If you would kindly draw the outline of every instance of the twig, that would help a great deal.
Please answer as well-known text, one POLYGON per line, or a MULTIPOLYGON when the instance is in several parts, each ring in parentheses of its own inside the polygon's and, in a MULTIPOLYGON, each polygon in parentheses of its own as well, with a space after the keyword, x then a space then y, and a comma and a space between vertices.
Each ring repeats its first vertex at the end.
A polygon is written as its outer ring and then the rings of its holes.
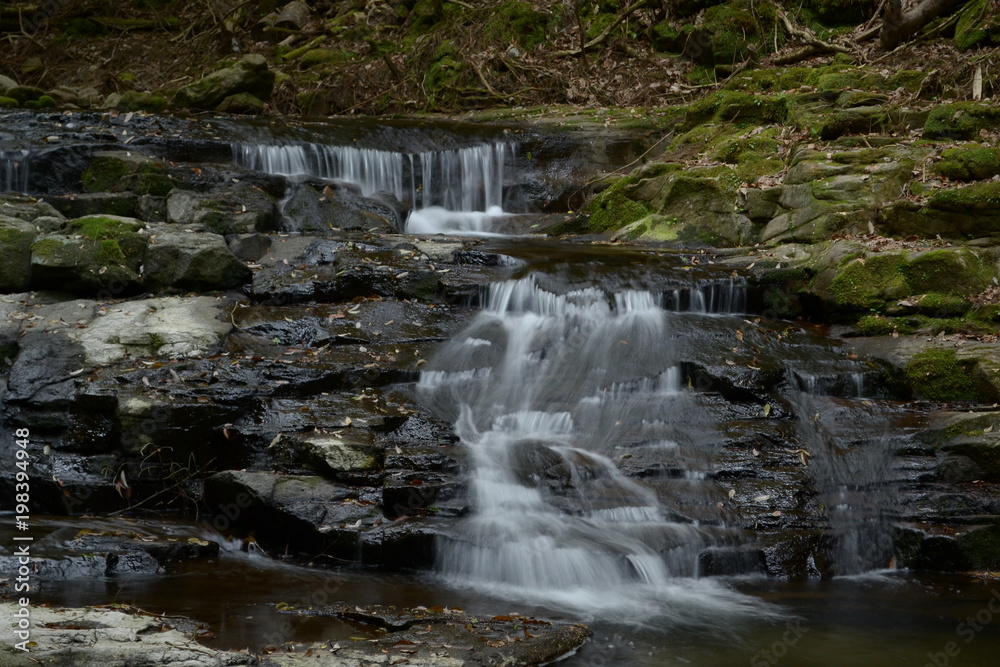
POLYGON ((795 27, 785 13, 780 10, 776 10, 776 14, 781 20, 786 30, 790 36, 796 38, 810 46, 828 52, 836 52, 852 54, 852 50, 838 44, 829 43, 819 39, 805 30, 795 27))
POLYGON ((459 6, 469 10, 475 10, 475 7, 460 0, 443 0, 459 6))
POLYGON ((550 57, 564 57, 568 56, 579 55, 589 49, 601 44, 623 23, 634 13, 639 9, 644 7, 652 0, 638 0, 637 2, 626 7, 606 29, 602 33, 579 48, 552 52, 550 57))

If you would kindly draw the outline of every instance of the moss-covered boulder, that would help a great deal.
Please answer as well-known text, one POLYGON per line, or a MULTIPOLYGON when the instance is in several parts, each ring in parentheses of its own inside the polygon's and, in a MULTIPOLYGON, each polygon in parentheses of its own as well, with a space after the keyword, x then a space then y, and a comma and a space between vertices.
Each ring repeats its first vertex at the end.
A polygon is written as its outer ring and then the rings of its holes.
POLYGON ((958 102, 938 106, 931 111, 923 128, 923 137, 931 139, 971 140, 978 139, 981 130, 993 130, 1000 124, 1000 107, 984 103, 968 102, 958 102))
POLYGON ((995 272, 991 262, 984 256, 970 249, 938 249, 926 251, 855 252, 841 257, 835 266, 827 266, 817 278, 812 288, 817 296, 823 300, 831 313, 861 313, 886 312, 907 297, 933 293, 942 296, 962 297, 980 292, 992 283, 995 272))
POLYGON ((1000 0, 972 0, 960 11, 955 27, 954 43, 957 47, 964 50, 973 48, 1000 45, 1000 0))
POLYGON ((736 200, 736 188, 725 177, 734 175, 731 169, 719 173, 699 173, 695 170, 680 171, 659 165, 641 171, 625 184, 607 192, 598 204, 604 208, 594 208, 591 220, 594 230, 605 229, 616 223, 621 228, 615 236, 622 239, 638 239, 654 241, 680 241, 686 243, 734 246, 747 244, 756 240, 755 229, 748 218, 737 211, 736 200))
MULTIPOLYGON (((921 439, 937 448, 940 452, 948 457, 963 457, 974 464, 975 469, 970 471, 975 478, 991 481, 1000 481, 1000 412, 987 412, 971 416, 967 413, 948 413, 939 417, 940 423, 937 429, 922 434, 921 439)), ((960 481, 972 481, 967 478, 960 481)))
POLYGON ((785 38, 783 32, 777 28, 778 19, 774 5, 755 3, 751 0, 735 0, 712 6, 705 10, 700 27, 709 37, 710 41, 705 46, 711 55, 712 63, 716 65, 731 66, 770 52, 775 48, 775 43, 780 48, 785 38))
POLYGON ((934 170, 937 174, 953 180, 969 181, 989 179, 996 175, 1000 174, 1000 148, 995 148, 980 146, 947 149, 942 153, 941 160, 934 164, 934 170))
POLYGON ((264 101, 249 93, 239 93, 225 98, 216 108, 217 112, 223 113, 247 115, 257 115, 263 112, 265 105, 264 101))
POLYGON ((972 375, 973 362, 959 360, 954 350, 940 349, 928 349, 914 356, 904 368, 904 373, 916 396, 929 400, 944 401, 974 401, 978 396, 972 375))
POLYGON ((18 108, 20 105, 16 99, 0 95, 0 108, 18 108))
POLYGON ((275 73, 269 69, 266 59, 257 53, 246 56, 234 66, 222 69, 180 89, 171 100, 171 105, 178 108, 213 109, 228 97, 242 93, 247 93, 265 101, 269 99, 273 89, 275 80, 275 73))
POLYGON ((189 290, 219 290, 237 287, 249 281, 252 275, 251 270, 231 252, 222 236, 210 233, 191 234, 165 226, 158 226, 149 230, 152 240, 146 249, 144 260, 144 278, 146 285, 154 289, 177 288, 189 290))
POLYGON ((35 226, 25 221, 0 215, 0 292, 6 293, 27 291, 30 281, 31 255, 31 246, 36 238, 37 232, 35 226))
POLYGON ((164 163, 139 153, 124 151, 99 151, 94 153, 90 164, 81 177, 84 190, 91 193, 112 192, 130 192, 141 195, 149 194, 163 196, 170 192, 174 185, 169 176, 164 163))
POLYGON ((90 294, 97 291, 106 298, 125 296, 139 290, 141 281, 139 271, 145 253, 146 239, 138 232, 144 228, 144 223, 133 219, 108 216, 92 216, 67 222, 66 234, 47 235, 40 238, 31 246, 31 287, 90 294))

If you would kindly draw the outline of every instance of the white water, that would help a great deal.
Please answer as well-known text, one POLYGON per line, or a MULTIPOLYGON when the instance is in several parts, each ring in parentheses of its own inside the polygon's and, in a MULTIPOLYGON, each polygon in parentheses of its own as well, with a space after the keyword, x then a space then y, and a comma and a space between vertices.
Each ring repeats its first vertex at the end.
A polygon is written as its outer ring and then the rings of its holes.
POLYGON ((8 192, 27 193, 29 180, 29 162, 30 150, 0 150, 0 191, 8 192))
POLYGON ((234 160, 249 168, 280 175, 338 180, 357 185, 364 196, 386 191, 414 208, 406 225, 409 233, 482 233, 491 231, 491 220, 503 215, 503 187, 505 174, 514 158, 513 146, 503 141, 462 148, 414 153, 318 144, 293 144, 271 145, 243 144, 234 146, 234 160))
POLYGON ((549 293, 531 277, 491 285, 486 307, 469 328, 440 352, 431 370, 423 373, 417 388, 424 403, 455 422, 456 432, 470 452, 472 516, 439 549, 438 570, 449 582, 517 600, 568 610, 579 616, 638 621, 656 619, 684 622, 761 610, 755 602, 712 581, 695 579, 697 554, 706 547, 735 539, 735 530, 670 520, 653 491, 622 475, 613 459, 617 445, 645 443, 681 451, 694 461, 709 455, 715 439, 707 436, 711 428, 682 384, 670 345, 670 313, 661 308, 659 296, 646 291, 624 291, 610 296, 595 287, 564 294, 549 293))

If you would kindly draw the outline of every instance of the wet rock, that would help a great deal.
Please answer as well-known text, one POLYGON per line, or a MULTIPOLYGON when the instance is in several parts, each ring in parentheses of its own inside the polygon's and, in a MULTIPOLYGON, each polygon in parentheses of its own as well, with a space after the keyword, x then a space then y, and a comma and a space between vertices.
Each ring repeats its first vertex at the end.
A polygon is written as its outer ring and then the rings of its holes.
POLYGON ((380 233, 392 232, 400 228, 405 220, 405 213, 401 216, 395 209, 376 200, 351 193, 342 188, 339 192, 328 186, 322 188, 322 192, 308 183, 294 186, 294 192, 284 205, 283 212, 286 223, 283 227, 283 231, 326 234, 333 230, 356 230, 380 233))
POLYGON ((187 225, 200 225, 213 232, 221 235, 242 234, 273 230, 277 219, 277 208, 274 198, 249 184, 241 183, 224 188, 219 187, 203 193, 177 189, 172 190, 167 197, 167 222, 187 225))
POLYGON ((279 446, 295 448, 300 452, 300 456, 323 474, 335 474, 345 472, 360 472, 371 471, 382 466, 384 455, 383 449, 373 444, 370 437, 363 437, 360 433, 354 434, 353 429, 349 436, 322 436, 318 435, 284 436, 279 442, 279 446))
MULTIPOLYGON (((434 608, 399 609, 392 607, 354 607, 346 606, 323 608, 319 613, 382 629, 387 634, 370 642, 340 642, 334 652, 338 663, 326 663, 324 658, 303 661, 299 658, 308 645, 289 646, 295 653, 271 653, 267 659, 275 666, 342 664, 346 665, 363 664, 373 656, 387 656, 390 664, 400 661, 417 665, 532 665, 548 663, 572 652, 589 637, 590 631, 585 625, 554 623, 514 613, 486 618, 473 617, 459 609, 434 608)), ((290 609, 287 613, 302 613, 290 609)))
MULTIPOLYGON (((193 634, 205 629, 189 622, 181 624, 178 619, 166 619, 132 609, 80 608, 75 609, 32 607, 31 652, 16 651, 11 648, 21 640, 16 638, 14 626, 4 622, 0 628, 0 639, 5 647, 3 655, 4 664, 13 667, 30 667, 40 660, 55 667, 86 667, 90 666, 123 667, 127 665, 183 665, 192 667, 247 666, 260 664, 257 658, 245 653, 225 652, 208 648, 194 641, 193 634)), ((5 618, 13 618, 18 609, 14 602, 0 605, 0 613, 5 618)))
POLYGON ((698 576, 733 576, 757 574, 763 574, 767 572, 767 564, 764 552, 760 549, 744 547, 719 547, 705 550, 698 554, 698 576))
POLYGON ((71 218, 99 215, 108 215, 128 217, 134 217, 138 215, 143 219, 138 209, 139 196, 129 192, 97 192, 66 195, 46 195, 44 200, 63 216, 71 218))
POLYGON ((135 255, 128 257, 114 239, 101 240, 54 234, 40 237, 31 246, 31 269, 32 285, 37 289, 65 289, 86 295, 106 289, 110 295, 123 296, 136 293, 140 288, 141 280, 137 271, 139 263, 135 255))
POLYGON ((64 219, 63 215, 47 201, 20 195, 7 194, 0 197, 0 216, 17 219, 33 223, 42 227, 42 231, 55 231, 55 229, 50 229, 38 222, 41 218, 47 220, 51 218, 64 219))
POLYGON ((242 93, 247 93, 265 101, 270 98, 275 79, 275 73, 269 69, 265 58, 257 53, 243 57, 235 66, 222 69, 180 89, 171 100, 171 106, 201 109, 213 109, 229 97, 242 93))
POLYGON ((350 561, 356 560, 360 534, 378 521, 379 512, 372 501, 365 498, 361 490, 340 485, 316 476, 280 475, 274 473, 226 471, 205 479, 204 499, 210 511, 222 517, 226 527, 251 533, 266 551, 301 553, 308 556, 322 554, 350 561))
POLYGON ((237 287, 250 281, 252 274, 249 268, 231 252, 222 236, 210 233, 195 234, 172 230, 167 225, 149 228, 151 241, 146 250, 143 275, 145 284, 155 289, 160 289, 172 287, 193 290, 219 290, 237 287))
POLYGON ((86 529, 79 532, 66 546, 72 551, 90 553, 105 553, 109 555, 126 552, 139 552, 149 555, 158 566, 192 559, 217 557, 219 552, 219 543, 191 537, 185 540, 157 538, 140 532, 106 531, 95 531, 86 529))

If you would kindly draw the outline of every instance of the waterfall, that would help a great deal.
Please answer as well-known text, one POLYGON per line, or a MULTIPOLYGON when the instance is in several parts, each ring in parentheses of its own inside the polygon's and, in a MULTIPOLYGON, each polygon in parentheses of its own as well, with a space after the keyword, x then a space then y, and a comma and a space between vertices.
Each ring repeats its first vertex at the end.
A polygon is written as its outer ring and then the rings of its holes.
POLYGON ((571 610, 578 614, 621 614, 623 619, 674 616, 675 622, 733 612, 749 600, 711 581, 694 579, 698 553, 708 546, 735 541, 735 532, 720 525, 702 526, 662 507, 655 492, 620 473, 615 461, 622 445, 677 453, 681 460, 702 460, 717 441, 689 391, 685 389, 670 344, 670 314, 661 307, 661 295, 638 289, 608 294, 594 287, 558 294, 542 288, 533 276, 491 285, 484 309, 464 333, 445 346, 421 377, 416 389, 423 403, 455 423, 456 432, 470 453, 472 514, 455 534, 439 544, 438 569, 453 584, 481 588, 491 593, 571 610), (667 601, 685 600, 683 611, 667 601))
POLYGON ((10 192, 27 193, 29 188, 29 172, 30 150, 20 149, 22 150, 0 150, 0 186, 3 192, 10 192))
POLYGON ((312 143, 268 145, 246 143, 233 145, 234 160, 243 166, 268 173, 297 177, 313 177, 343 181, 357 185, 365 197, 378 192, 387 192, 413 208, 406 230, 416 233, 482 232, 489 231, 490 219, 502 215, 505 171, 509 170, 515 154, 513 146, 504 141, 459 148, 415 153, 312 143))
POLYGON ((711 313, 718 314, 739 314, 747 311, 747 295, 746 280, 741 276, 731 276, 723 279, 705 280, 666 292, 664 296, 665 306, 669 311, 680 312, 711 313))

